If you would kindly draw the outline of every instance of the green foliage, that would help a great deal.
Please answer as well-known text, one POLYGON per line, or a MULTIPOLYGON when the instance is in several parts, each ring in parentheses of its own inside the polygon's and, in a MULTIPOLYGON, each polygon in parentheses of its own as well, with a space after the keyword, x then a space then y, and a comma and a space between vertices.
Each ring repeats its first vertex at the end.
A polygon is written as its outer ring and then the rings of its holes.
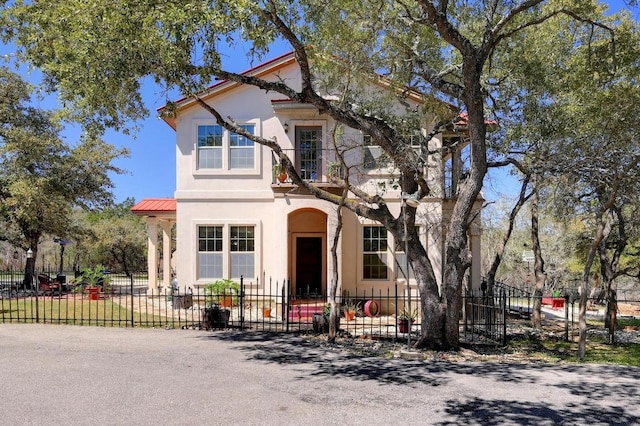
MULTIPOLYGON (((146 226, 143 218, 133 214, 129 209, 136 203, 131 199, 127 199, 122 203, 103 209, 85 213, 79 213, 79 220, 85 232, 75 238, 78 246, 82 247, 84 261, 106 265, 111 269, 122 271, 128 273, 144 270, 146 266, 146 226)), ((175 248, 171 247, 171 254, 175 248)), ((158 240, 163 242, 162 237, 158 240)))
POLYGON ((238 297, 241 288, 239 283, 231 279, 221 279, 211 283, 204 285, 205 297, 205 301, 208 306, 215 304, 222 305, 226 298, 231 298, 232 305, 237 305, 238 301, 238 297))
POLYGON ((398 316, 399 319, 411 320, 412 322, 416 321, 418 313, 418 309, 409 310, 408 306, 404 306, 398 316))
MULTIPOLYGON (((413 194, 419 186, 426 193, 425 166, 441 168, 408 145, 406 135, 437 122, 467 133, 462 140, 470 146, 465 164, 470 170, 450 208, 452 215, 442 247, 446 252, 442 286, 420 285, 424 299, 438 299, 440 290, 459 294, 468 266, 465 262, 467 228, 487 170, 487 161, 512 152, 537 152, 541 158, 556 158, 554 144, 588 150, 592 138, 586 130, 594 123, 607 123, 587 108, 577 114, 571 107, 582 99, 571 94, 600 93, 610 79, 615 68, 610 33, 595 21, 605 21, 602 8, 593 0, 523 2, 498 2, 490 9, 481 1, 449 2, 443 11, 433 2, 392 2, 377 0, 327 2, 314 0, 260 2, 241 0, 193 3, 189 7, 173 2, 74 0, 53 0, 45 2, 14 2, 0 13, 2 33, 20 48, 20 57, 41 69, 62 100, 75 107, 77 117, 101 129, 122 126, 147 114, 140 90, 142 80, 151 77, 165 89, 178 88, 186 97, 199 92, 217 78, 248 84, 316 108, 338 122, 372 137, 372 142, 383 150, 398 175, 401 190, 413 194), (286 79, 271 81, 240 76, 225 66, 225 51, 250 46, 246 62, 257 63, 275 39, 284 39, 296 51, 305 84, 290 88, 286 79), (502 127, 528 120, 547 125, 497 132, 496 140, 488 146, 486 119, 489 115, 499 118, 502 127), (580 127, 581 138, 553 137, 557 129, 572 129, 580 127), (552 144, 544 150, 528 150, 533 139, 552 144), (460 111, 468 112, 466 123, 459 127, 453 120, 460 111), (369 90, 379 82, 391 90, 369 90), (599 86, 581 86, 581 81, 598 82, 599 86), (422 93, 420 105, 414 102, 417 92, 422 93), (326 101, 327 93, 336 100, 326 101)), ((359 216, 382 223, 400 240, 398 220, 378 194, 357 194, 357 199, 350 199, 343 205, 359 216)), ((411 246, 418 282, 436 283, 434 268, 423 245, 411 246)), ((639 104, 621 90, 599 97, 591 106, 639 104)), ((439 342, 457 346, 457 323, 445 325, 439 342)), ((445 322, 458 315, 444 314, 437 303, 423 305, 445 322)), ((461 147, 436 148, 435 154, 451 158, 461 147)), ((313 194, 337 204, 336 196, 315 187, 313 194)), ((616 27, 615 17, 606 24, 616 27)), ((460 310, 453 304, 446 309, 460 310)), ((635 56, 629 50, 626 59, 635 56)), ((167 108, 170 117, 175 109, 167 108)))
POLYGON ((103 265, 97 265, 92 268, 85 268, 81 271, 82 281, 90 287, 94 287, 106 284, 106 282, 103 265))
POLYGON ((110 203, 112 182, 108 174, 122 171, 111 164, 113 160, 126 154, 126 150, 116 149, 88 132, 84 134, 73 146, 59 136, 60 123, 53 112, 41 110, 30 106, 30 86, 4 67, 0 67, 0 91, 3 95, 0 104, 0 176, 0 219, 4 224, 0 239, 10 241, 14 246, 26 248, 31 247, 35 255, 40 238, 46 234, 64 238, 74 234, 72 216, 74 207, 90 208, 110 203))
POLYGON ((342 307, 343 311, 348 312, 352 312, 356 314, 357 315, 362 315, 362 307, 361 302, 357 302, 349 299, 345 301, 342 305, 342 307))

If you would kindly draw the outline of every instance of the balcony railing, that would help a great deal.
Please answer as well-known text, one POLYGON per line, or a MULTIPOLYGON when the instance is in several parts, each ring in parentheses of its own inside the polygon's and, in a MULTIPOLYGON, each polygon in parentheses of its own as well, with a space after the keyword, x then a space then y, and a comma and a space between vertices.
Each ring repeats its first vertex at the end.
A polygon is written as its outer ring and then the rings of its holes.
MULTIPOLYGON (((301 178, 306 181, 312 183, 324 183, 329 184, 334 182, 336 176, 342 175, 342 168, 334 149, 285 149, 284 151, 293 163, 301 178)), ((286 177, 281 174, 280 162, 277 156, 273 153, 272 158, 272 183, 277 185, 292 184, 291 178, 287 175, 286 177)))

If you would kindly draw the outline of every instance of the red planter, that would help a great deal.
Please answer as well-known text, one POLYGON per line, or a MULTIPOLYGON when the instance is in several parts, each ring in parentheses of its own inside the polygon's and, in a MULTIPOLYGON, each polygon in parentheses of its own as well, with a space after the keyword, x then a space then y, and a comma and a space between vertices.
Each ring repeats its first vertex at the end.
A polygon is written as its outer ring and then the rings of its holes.
POLYGON ((99 300, 100 294, 100 290, 102 290, 98 287, 87 287, 86 290, 89 296, 89 299, 92 300, 99 300))
POLYGON ((398 329, 399 332, 402 333, 408 333, 409 331, 409 323, 408 319, 399 318, 397 321, 398 329))
POLYGON ((368 300, 364 305, 364 314, 368 317, 373 317, 377 316, 380 312, 379 306, 376 300, 368 300))

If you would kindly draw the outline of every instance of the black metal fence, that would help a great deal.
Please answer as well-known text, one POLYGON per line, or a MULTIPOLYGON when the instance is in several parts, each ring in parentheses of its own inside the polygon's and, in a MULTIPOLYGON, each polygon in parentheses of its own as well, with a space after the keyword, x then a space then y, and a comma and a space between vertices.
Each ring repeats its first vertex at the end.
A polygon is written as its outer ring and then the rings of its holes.
MULTIPOLYGON (((20 273, 0 273, 0 323, 39 323, 125 327, 200 328, 233 328, 247 330, 282 332, 323 332, 328 301, 325 295, 296 293, 290 289, 289 283, 270 280, 266 283, 252 282, 246 286, 242 279, 240 291, 213 292, 205 287, 184 293, 172 288, 164 289, 159 292, 149 291, 147 287, 147 275, 129 276, 110 274, 101 286, 90 287, 82 283, 67 282, 61 284, 49 274, 37 274, 42 278, 24 286, 20 273), (283 288, 276 294, 269 293, 270 288, 283 288), (44 276, 51 277, 48 283, 44 276)), ((412 324, 402 325, 399 317, 409 302, 402 291, 396 288, 385 292, 363 291, 342 294, 341 303, 355 307, 355 317, 347 318, 343 312, 339 312, 339 329, 341 333, 356 336, 367 336, 402 339, 411 331, 417 333, 420 326, 420 308, 413 309, 412 324)), ((415 298, 412 305, 418 307, 419 303, 415 298)))
MULTIPOLYGON (((293 291, 288 281, 277 281, 265 278, 246 283, 242 280, 240 291, 224 291, 215 293, 205 287, 184 293, 168 287, 156 293, 147 289, 147 274, 128 276, 110 273, 100 287, 92 287, 69 280, 64 283, 57 283, 54 277, 48 285, 42 285, 51 274, 42 274, 41 280, 25 287, 19 274, 0 273, 0 321, 4 323, 41 323, 122 327, 198 328, 232 328, 246 330, 281 332, 323 332, 328 328, 327 296, 320 294, 309 294, 293 291), (283 289, 275 294, 268 289, 283 289)), ((414 292, 410 301, 406 287, 397 285, 387 290, 360 290, 342 293, 340 300, 343 307, 352 306, 356 314, 349 318, 345 312, 339 312, 339 333, 355 337, 380 338, 399 340, 415 339, 419 336, 422 318, 419 299, 414 292)), ((522 314, 531 311, 531 299, 529 295, 516 293, 513 289, 502 287, 490 293, 468 294, 463 295, 463 313, 460 324, 460 340, 467 343, 505 344, 508 313, 516 309, 522 314)))
POLYGON ((466 342, 471 343, 489 343, 506 344, 507 330, 507 312, 508 314, 507 292, 501 288, 495 288, 494 291, 488 292, 484 291, 478 292, 467 292, 463 298, 464 303, 461 339, 466 342))

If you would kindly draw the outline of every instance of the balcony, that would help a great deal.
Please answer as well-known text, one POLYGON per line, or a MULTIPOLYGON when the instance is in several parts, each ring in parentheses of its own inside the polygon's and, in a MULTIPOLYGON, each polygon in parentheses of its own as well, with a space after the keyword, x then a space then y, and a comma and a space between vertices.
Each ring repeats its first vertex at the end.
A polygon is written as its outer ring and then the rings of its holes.
MULTIPOLYGON (((301 178, 315 186, 336 194, 341 194, 341 188, 335 181, 334 176, 340 176, 341 172, 341 166, 334 150, 304 148, 299 149, 289 149, 284 151, 293 163, 301 178)), ((286 192, 293 192, 298 186, 293 183, 288 175, 282 175, 279 160, 276 156, 272 154, 272 188, 275 193, 286 192)), ((294 193, 303 194, 307 193, 301 188, 294 193)))

